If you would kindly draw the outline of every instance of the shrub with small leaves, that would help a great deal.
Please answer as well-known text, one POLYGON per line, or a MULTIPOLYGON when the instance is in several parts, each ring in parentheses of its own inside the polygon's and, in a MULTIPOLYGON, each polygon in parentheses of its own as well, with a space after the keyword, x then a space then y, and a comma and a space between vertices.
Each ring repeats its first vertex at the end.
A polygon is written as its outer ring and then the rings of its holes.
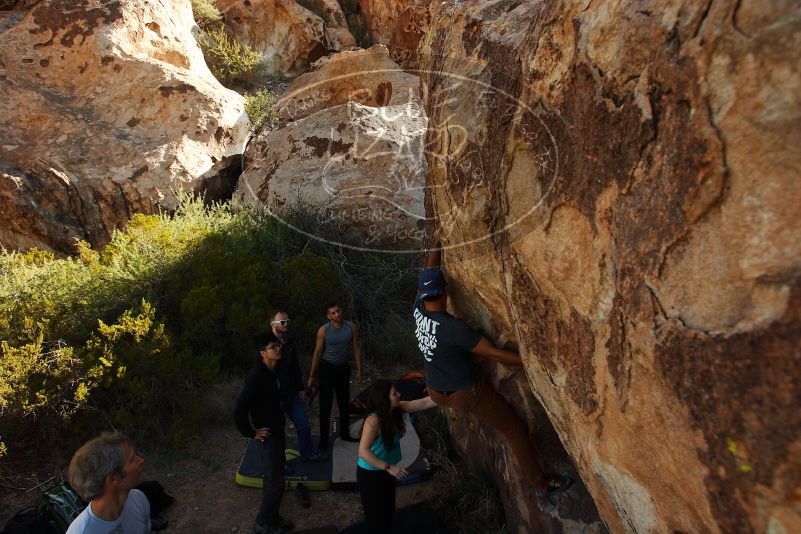
POLYGON ((278 120, 278 114, 275 108, 276 94, 271 91, 265 90, 261 90, 256 93, 245 95, 245 109, 253 125, 257 127, 274 127, 278 120))
POLYGON ((221 21, 222 15, 218 8, 214 5, 213 0, 191 0, 193 16, 197 24, 204 29, 209 29, 221 21))
POLYGON ((223 29, 210 29, 201 37, 200 43, 210 69, 216 78, 225 85, 246 84, 253 83, 261 74, 263 67, 263 57, 247 44, 239 43, 223 29))

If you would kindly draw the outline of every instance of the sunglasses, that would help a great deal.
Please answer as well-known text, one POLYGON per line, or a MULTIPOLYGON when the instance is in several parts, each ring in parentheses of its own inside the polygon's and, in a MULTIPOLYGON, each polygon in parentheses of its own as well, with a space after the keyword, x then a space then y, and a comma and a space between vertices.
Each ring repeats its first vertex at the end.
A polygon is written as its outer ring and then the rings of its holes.
POLYGON ((272 321, 272 324, 277 324, 283 326, 289 325, 290 321, 289 319, 284 319, 282 320, 276 320, 272 321))

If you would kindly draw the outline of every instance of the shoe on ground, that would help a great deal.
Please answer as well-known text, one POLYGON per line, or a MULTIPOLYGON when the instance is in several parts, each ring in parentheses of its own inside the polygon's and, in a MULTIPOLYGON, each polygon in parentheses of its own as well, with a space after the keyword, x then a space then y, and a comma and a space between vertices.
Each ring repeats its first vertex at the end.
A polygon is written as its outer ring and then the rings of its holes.
POLYGON ((302 508, 307 509, 311 508, 311 502, 309 494, 307 489, 302 483, 298 483, 295 490, 295 494, 302 508))
POLYGON ((280 515, 277 515, 276 519, 270 524, 273 528, 277 528, 282 532, 290 531, 294 528, 294 524, 289 520, 285 518, 280 515))
POLYGON ((270 525, 261 525, 255 522, 253 530, 254 534, 284 534, 288 531, 279 527, 274 526, 270 525))

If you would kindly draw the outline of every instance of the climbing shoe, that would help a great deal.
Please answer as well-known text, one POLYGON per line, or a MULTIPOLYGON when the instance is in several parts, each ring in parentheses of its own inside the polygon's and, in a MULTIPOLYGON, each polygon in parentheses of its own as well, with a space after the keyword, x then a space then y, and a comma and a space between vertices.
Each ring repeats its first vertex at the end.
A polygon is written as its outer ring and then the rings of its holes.
POLYGON ((547 478, 546 487, 544 493, 547 495, 557 495, 563 493, 569 489, 575 481, 572 478, 556 474, 555 475, 551 475, 547 478))
POLYGON ((301 507, 307 509, 311 507, 311 503, 309 494, 307 489, 302 483, 298 483, 295 492, 297 498, 301 507))
POLYGON ((547 476, 545 486, 538 488, 535 492, 536 495, 541 497, 546 496, 555 496, 564 493, 571 487, 574 482, 573 478, 557 474, 547 476))

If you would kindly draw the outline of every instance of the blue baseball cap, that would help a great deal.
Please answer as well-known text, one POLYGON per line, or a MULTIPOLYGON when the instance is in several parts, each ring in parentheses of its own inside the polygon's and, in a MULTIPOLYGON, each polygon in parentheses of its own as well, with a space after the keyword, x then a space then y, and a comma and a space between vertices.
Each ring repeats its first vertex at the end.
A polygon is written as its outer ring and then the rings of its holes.
POLYGON ((447 285, 443 274, 439 267, 435 267, 431 268, 427 268, 421 272, 418 278, 418 285, 419 297, 423 299, 433 297, 438 297, 444 294, 446 285, 447 285))

